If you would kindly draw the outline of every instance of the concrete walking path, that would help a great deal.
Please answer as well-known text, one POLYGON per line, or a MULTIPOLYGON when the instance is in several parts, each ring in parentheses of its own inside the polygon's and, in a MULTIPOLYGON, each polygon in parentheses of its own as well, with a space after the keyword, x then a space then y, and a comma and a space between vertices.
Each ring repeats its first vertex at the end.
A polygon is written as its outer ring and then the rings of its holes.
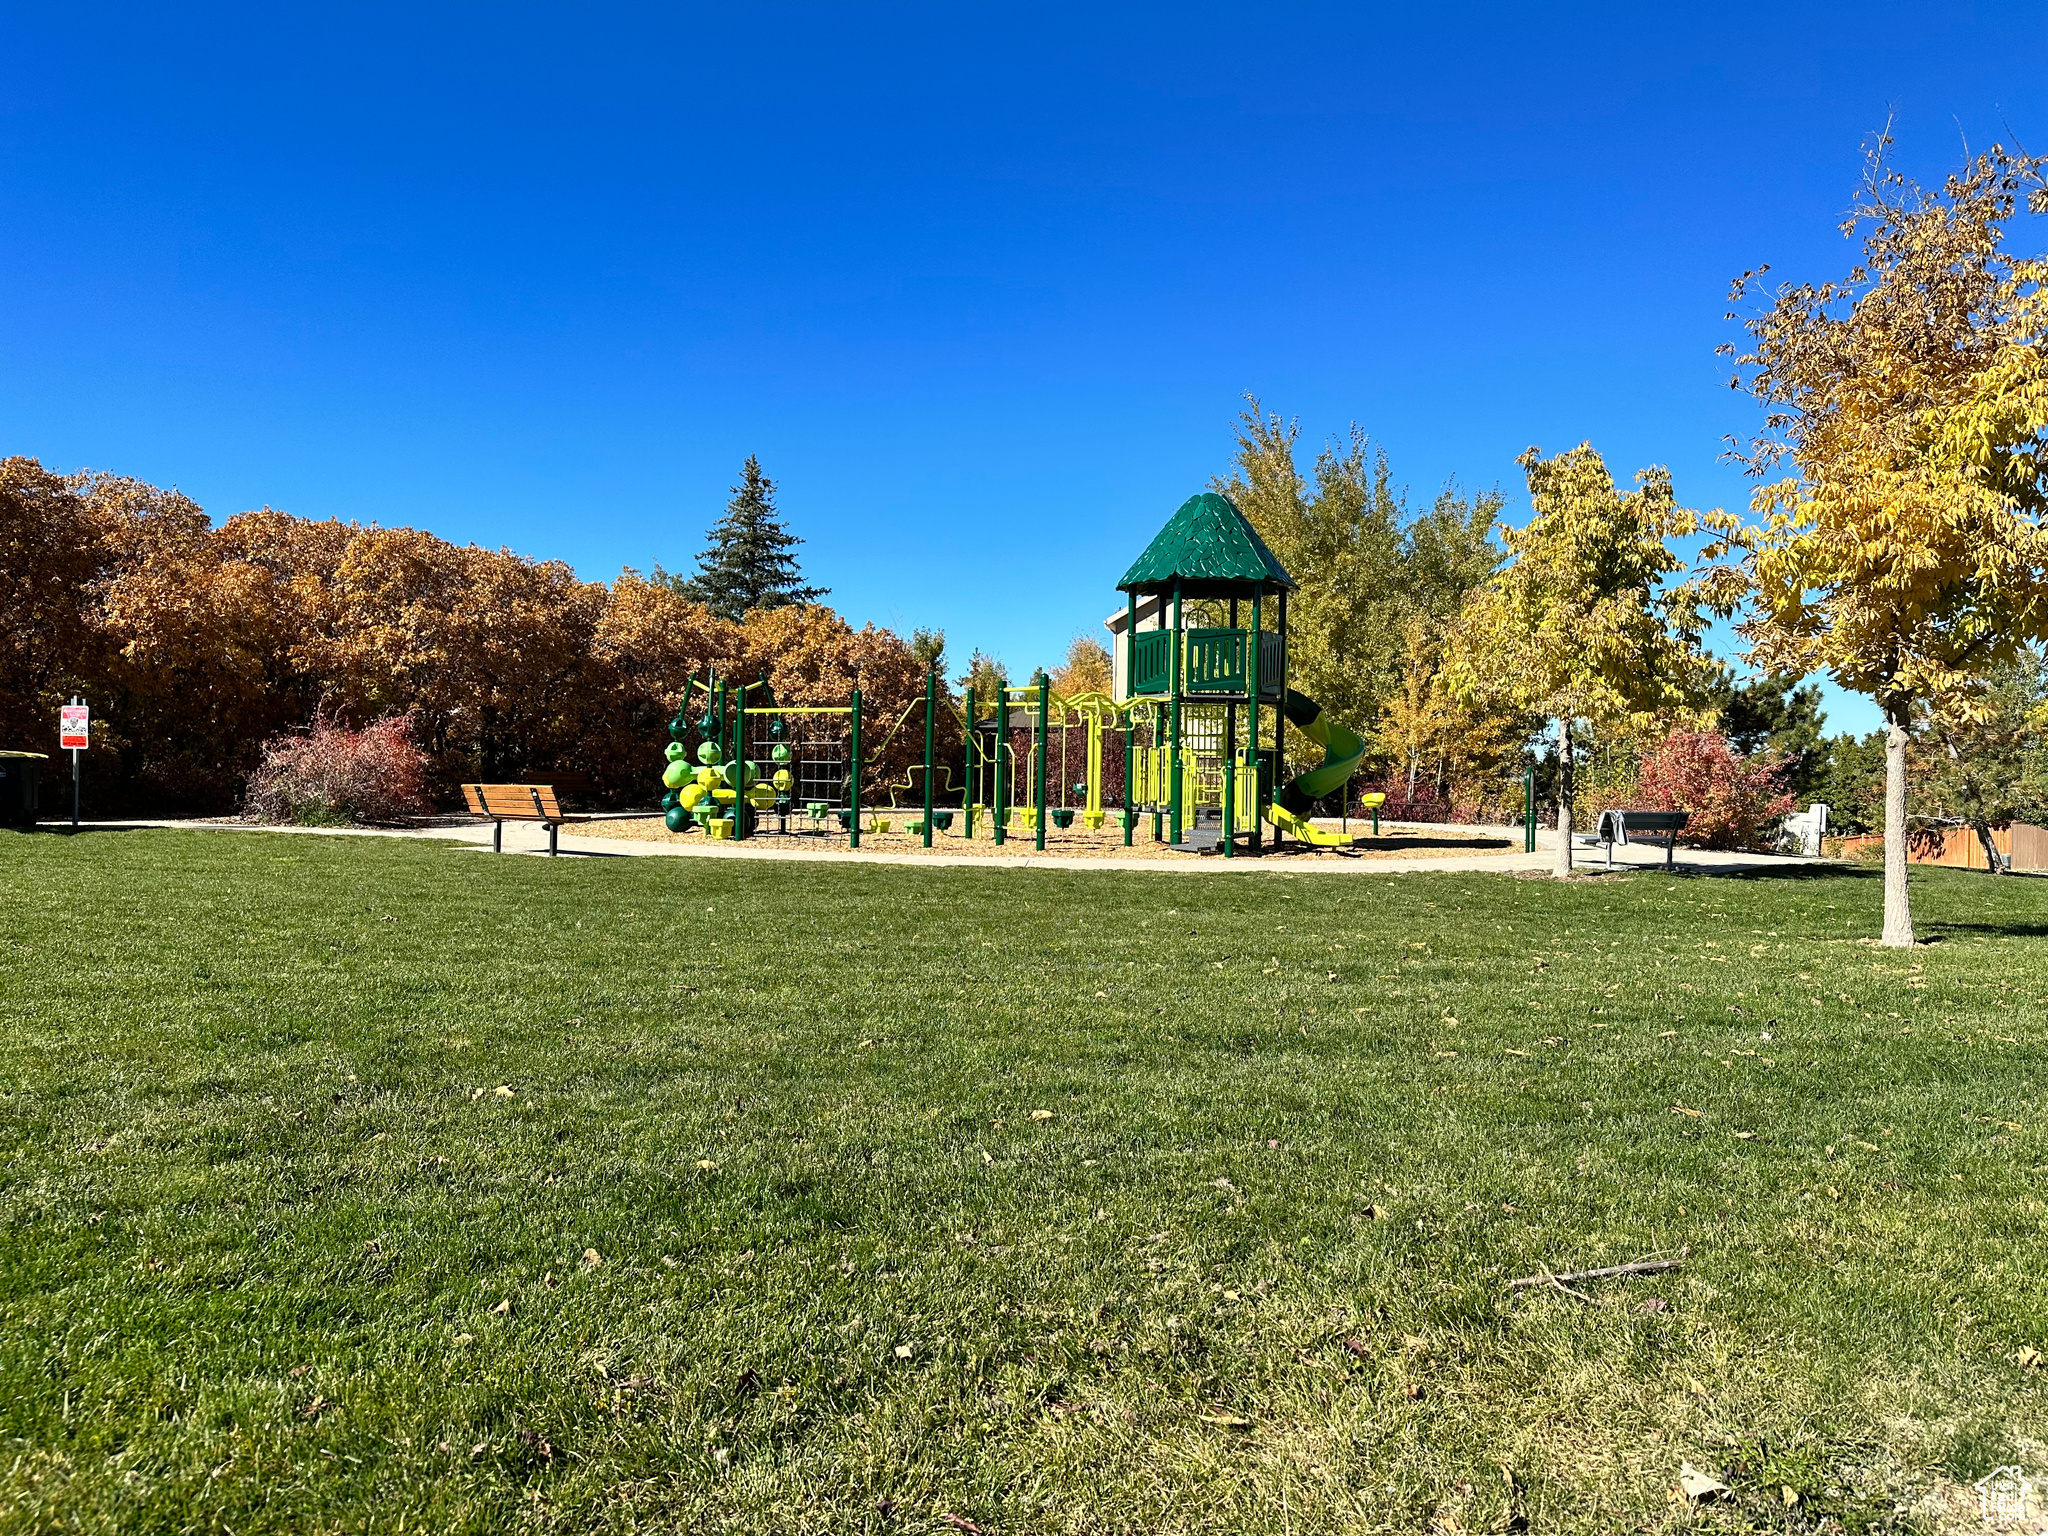
MULTIPOLYGON (((812 863, 1191 874, 1273 874, 1346 876, 1421 873, 1547 874, 1555 864, 1555 832, 1538 831, 1538 851, 1425 857, 1291 858, 1284 854, 1230 859, 1209 855, 1114 858, 1070 857, 1039 853, 961 855, 793 848, 700 841, 673 843, 576 836, 569 821, 557 839, 563 857, 634 857, 726 859, 812 863)), ((161 829, 322 836, 367 836, 442 841, 489 853, 493 828, 487 823, 457 823, 414 828, 332 828, 277 826, 227 821, 138 819, 81 823, 81 830, 161 829)), ((1714 874, 1827 862, 1798 856, 1681 849, 1675 861, 1676 874, 1714 874)), ((536 824, 508 822, 503 829, 506 855, 547 856, 546 832, 536 824)), ((1647 844, 1614 850, 1613 872, 1664 869, 1664 849, 1647 844)), ((1582 849, 1575 865, 1580 874, 1606 873, 1605 850, 1582 849)), ((1458 830, 1521 839, 1521 828, 1472 827, 1458 830)))

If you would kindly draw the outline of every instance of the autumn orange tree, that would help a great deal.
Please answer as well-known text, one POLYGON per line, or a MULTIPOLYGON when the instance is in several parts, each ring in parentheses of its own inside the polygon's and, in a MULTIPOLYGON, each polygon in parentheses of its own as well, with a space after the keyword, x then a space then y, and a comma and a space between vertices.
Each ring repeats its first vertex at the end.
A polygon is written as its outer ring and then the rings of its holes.
MULTIPOLYGON (((1755 663, 1775 672, 1827 671, 1841 686, 1873 697, 1887 722, 1883 943, 1908 946, 1914 939, 1906 879, 1908 751, 1916 708, 1938 719, 1972 717, 1991 673, 2048 633, 2048 262, 2007 249, 2007 228, 2023 198, 2048 213, 2042 161, 1994 147, 1930 192, 1886 167, 1889 137, 1879 136, 1844 236, 1862 235, 1862 257, 1839 282, 1779 286, 1751 320, 1734 380, 1769 408, 1764 430, 1743 455, 1759 478, 1787 463, 1797 472, 1760 487, 1752 503, 1762 522, 1734 530, 1708 553, 1722 558, 1720 599, 1753 604, 1743 627, 1755 663)), ((1762 270, 1735 282, 1737 301, 1760 292, 1762 270)))
POLYGON ((1510 561, 1467 601, 1448 651, 1446 682, 1460 697, 1557 720, 1559 767, 1557 876, 1570 875, 1576 727, 1639 729, 1648 719, 1695 708, 1720 669, 1700 648, 1701 613, 1690 589, 1667 581, 1686 568, 1670 541, 1699 531, 1699 514, 1677 506, 1669 473, 1659 467, 1640 472, 1635 491, 1622 492, 1589 442, 1545 460, 1534 447, 1518 459, 1526 474, 1534 514, 1522 528, 1500 527, 1510 561))
MULTIPOLYGON (((403 714, 443 795, 458 779, 580 771, 611 801, 642 797, 691 674, 770 678, 779 697, 793 703, 841 703, 858 682, 871 719, 895 720, 922 703, 925 669, 909 645, 886 629, 852 627, 828 608, 790 605, 727 622, 669 586, 626 571, 612 584, 582 580, 564 564, 448 542, 419 530, 307 520, 266 508, 214 523, 184 495, 114 475, 53 473, 31 459, 0 460, 0 746, 49 747, 61 699, 85 691, 102 726, 87 762, 89 801, 101 809, 226 810, 272 737, 321 721, 356 727, 403 714)), ((877 772, 899 775, 923 731, 902 732, 881 752, 877 772)), ((957 758, 958 730, 942 713, 939 749, 957 758)))
POLYGON ((106 574, 109 558, 104 517, 83 498, 71 481, 27 457, 0 458, 0 749, 55 752, 57 708, 68 696, 104 673, 110 651, 96 621, 96 587, 106 574))
POLYGON ((1055 694, 1070 698, 1086 693, 1110 694, 1113 690, 1112 659, 1108 649, 1092 635, 1084 633, 1074 637, 1070 644, 1063 664, 1050 675, 1055 694))

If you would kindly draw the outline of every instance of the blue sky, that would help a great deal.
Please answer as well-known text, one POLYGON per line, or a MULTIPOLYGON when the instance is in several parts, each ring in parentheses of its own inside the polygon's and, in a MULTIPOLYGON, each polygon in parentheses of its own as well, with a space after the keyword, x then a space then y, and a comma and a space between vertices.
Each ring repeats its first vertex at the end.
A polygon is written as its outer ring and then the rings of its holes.
MULTIPOLYGON (((400 525, 569 561, 587 577, 691 560, 749 451, 776 477, 811 574, 854 621, 945 628, 956 658, 977 645, 1028 669, 1114 607, 1113 581, 1171 509, 1226 465, 1231 418, 1248 389, 1320 439, 1361 423, 1420 501, 1447 479, 1519 490, 1515 454, 1592 439, 1619 474, 1667 463, 1690 504, 1740 504, 1748 487, 1717 455, 1757 420, 1716 359, 1729 278, 1765 260, 1782 276, 1833 276, 1850 258, 1834 227, 1854 188, 1863 138, 1895 113, 1902 165, 1931 178, 1994 138, 2048 147, 2048 3, 1833 6, 1093 7, 4 7, 0 19, 0 449, 177 484, 219 517, 253 505, 400 525)), ((1873 726, 1868 702, 1834 697, 1831 725, 1873 726)))

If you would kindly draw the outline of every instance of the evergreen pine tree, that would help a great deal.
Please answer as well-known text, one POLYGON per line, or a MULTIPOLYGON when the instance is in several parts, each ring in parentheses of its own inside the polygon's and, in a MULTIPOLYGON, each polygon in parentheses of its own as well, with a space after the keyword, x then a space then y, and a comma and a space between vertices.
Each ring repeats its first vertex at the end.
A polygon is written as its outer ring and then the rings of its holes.
POLYGON ((657 568, 655 576, 693 600, 703 603, 721 618, 736 622, 749 611, 816 602, 830 590, 804 585, 795 549, 802 541, 787 530, 774 508, 774 483, 763 474, 757 457, 750 455, 744 464, 742 484, 734 488, 724 517, 708 531, 708 547, 700 554, 698 573, 687 582, 657 568))

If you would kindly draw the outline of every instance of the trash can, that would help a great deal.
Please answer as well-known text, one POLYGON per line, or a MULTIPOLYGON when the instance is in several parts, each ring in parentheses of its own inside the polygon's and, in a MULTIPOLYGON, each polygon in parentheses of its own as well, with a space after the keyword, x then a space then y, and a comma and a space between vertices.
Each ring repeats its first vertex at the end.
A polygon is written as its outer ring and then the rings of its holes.
POLYGON ((14 751, 0 751, 0 826, 31 826, 37 821, 39 806, 39 781, 41 764, 48 759, 46 754, 14 751))

